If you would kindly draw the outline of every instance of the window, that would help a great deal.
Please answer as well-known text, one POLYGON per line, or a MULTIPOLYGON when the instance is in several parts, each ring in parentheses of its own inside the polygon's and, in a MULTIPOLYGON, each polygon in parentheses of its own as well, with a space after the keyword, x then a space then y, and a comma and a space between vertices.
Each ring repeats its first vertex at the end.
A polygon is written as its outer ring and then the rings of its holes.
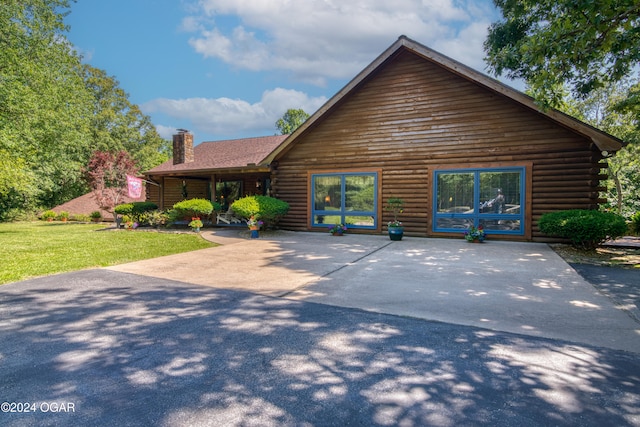
POLYGON ((447 170, 435 171, 434 212, 434 231, 447 232, 458 232, 471 226, 482 226, 488 233, 499 234, 524 234, 524 197, 525 167, 512 168, 447 170))
POLYGON ((341 223, 346 224, 351 228, 373 229, 377 228, 377 173, 329 173, 327 174, 311 174, 312 226, 316 227, 341 223))

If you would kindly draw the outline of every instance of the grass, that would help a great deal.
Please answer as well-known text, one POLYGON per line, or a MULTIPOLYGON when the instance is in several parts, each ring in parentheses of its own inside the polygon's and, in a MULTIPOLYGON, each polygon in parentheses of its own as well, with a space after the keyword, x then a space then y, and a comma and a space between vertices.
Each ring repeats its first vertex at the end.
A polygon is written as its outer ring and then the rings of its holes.
POLYGON ((129 262, 212 247, 214 244, 193 233, 163 233, 140 230, 133 231, 109 229, 105 224, 95 224, 31 222, 0 223, 0 284, 23 280, 34 277, 78 270, 87 268, 104 267, 129 262))

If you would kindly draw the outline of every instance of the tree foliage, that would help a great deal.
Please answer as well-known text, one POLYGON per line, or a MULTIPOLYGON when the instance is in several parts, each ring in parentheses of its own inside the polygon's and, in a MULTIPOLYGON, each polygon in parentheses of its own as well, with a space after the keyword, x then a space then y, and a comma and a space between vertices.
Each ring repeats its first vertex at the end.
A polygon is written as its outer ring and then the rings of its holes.
POLYGON ((499 75, 524 79, 529 87, 528 92, 541 104, 558 108, 627 142, 627 146, 609 160, 610 179, 607 194, 609 205, 626 216, 640 208, 640 101, 640 84, 631 85, 628 81, 640 63, 640 3, 636 0, 493 0, 504 16, 500 21, 491 25, 485 45, 486 59, 492 71, 499 75), (574 97, 568 96, 569 89, 574 97))
POLYGON ((288 109, 281 119, 277 119, 276 126, 281 135, 287 135, 292 133, 311 116, 302 109, 288 109))
POLYGON ((3 160, 0 164, 0 220, 10 220, 17 212, 55 206, 85 193, 89 189, 83 177, 83 170, 96 148, 106 151, 127 150, 144 169, 150 168, 169 158, 169 143, 158 136, 149 119, 141 113, 137 106, 130 104, 125 93, 118 86, 118 82, 104 72, 82 64, 81 57, 75 52, 65 36, 67 29, 63 19, 70 11, 70 0, 5 0, 0 3, 0 154, 3 160))
POLYGON ((92 146, 99 150, 125 150, 130 153, 141 170, 147 170, 167 160, 170 154, 170 143, 159 136, 149 117, 142 114, 138 106, 130 103, 128 95, 119 85, 118 81, 102 70, 84 64, 83 70, 86 87, 92 93, 93 111, 90 127, 92 146))
POLYGON ((639 85, 625 82, 619 84, 611 85, 595 90, 587 99, 566 99, 561 108, 566 112, 582 120, 591 125, 619 138, 628 144, 620 150, 612 157, 608 159, 608 169, 609 179, 607 183, 607 207, 626 217, 640 210, 640 122, 636 113, 628 109, 621 109, 620 104, 628 100, 626 94, 639 85))
POLYGON ((112 212, 114 207, 119 205, 127 193, 127 175, 137 175, 137 167, 126 151, 120 151, 114 154, 109 152, 100 151, 96 151, 90 160, 85 172, 85 176, 89 184, 100 207, 108 212, 112 212))
POLYGON ((572 87, 575 95, 583 96, 603 86, 630 76, 633 70, 640 62, 640 3, 635 0, 494 0, 495 5, 502 11, 503 19, 491 25, 487 39, 484 45, 490 67, 498 76, 504 73, 511 78, 522 78, 528 83, 538 100, 554 106, 562 100, 559 89, 566 85, 572 87))
POLYGON ((21 201, 4 199, 1 203, 10 205, 11 209, 29 208, 37 204, 54 205, 66 200, 84 185, 80 177, 80 170, 88 158, 89 150, 83 150, 83 137, 86 129, 90 98, 84 89, 84 82, 79 72, 80 60, 72 51, 65 39, 58 36, 66 29, 63 22, 64 14, 55 11, 69 7, 67 0, 31 0, 17 1, 11 0, 0 5, 0 149, 8 153, 21 167, 20 175, 0 175, 1 187, 11 187, 15 193, 26 185, 18 177, 34 180, 36 191, 29 191, 21 201))

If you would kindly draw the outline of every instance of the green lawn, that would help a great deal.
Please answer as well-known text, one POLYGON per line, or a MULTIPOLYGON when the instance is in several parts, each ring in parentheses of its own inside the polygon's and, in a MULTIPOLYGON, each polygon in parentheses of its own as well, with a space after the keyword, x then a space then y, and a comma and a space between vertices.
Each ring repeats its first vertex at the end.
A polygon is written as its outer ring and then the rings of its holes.
POLYGON ((23 280, 28 278, 95 267, 101 267, 211 247, 215 245, 196 234, 184 233, 162 233, 139 230, 133 231, 108 229, 112 225, 96 224, 29 222, 0 223, 0 284, 23 280))

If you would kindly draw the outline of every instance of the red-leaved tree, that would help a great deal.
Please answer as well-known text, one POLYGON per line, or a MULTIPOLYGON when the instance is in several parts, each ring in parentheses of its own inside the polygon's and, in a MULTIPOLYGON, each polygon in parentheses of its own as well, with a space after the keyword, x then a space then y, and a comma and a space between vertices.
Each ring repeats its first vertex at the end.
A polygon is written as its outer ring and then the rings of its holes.
POLYGON ((89 184, 93 191, 98 204, 101 208, 109 212, 113 212, 114 207, 121 203, 124 197, 127 193, 127 175, 131 175, 135 176, 138 172, 135 162, 126 151, 120 151, 116 153, 101 151, 95 151, 85 169, 85 176, 89 184))

